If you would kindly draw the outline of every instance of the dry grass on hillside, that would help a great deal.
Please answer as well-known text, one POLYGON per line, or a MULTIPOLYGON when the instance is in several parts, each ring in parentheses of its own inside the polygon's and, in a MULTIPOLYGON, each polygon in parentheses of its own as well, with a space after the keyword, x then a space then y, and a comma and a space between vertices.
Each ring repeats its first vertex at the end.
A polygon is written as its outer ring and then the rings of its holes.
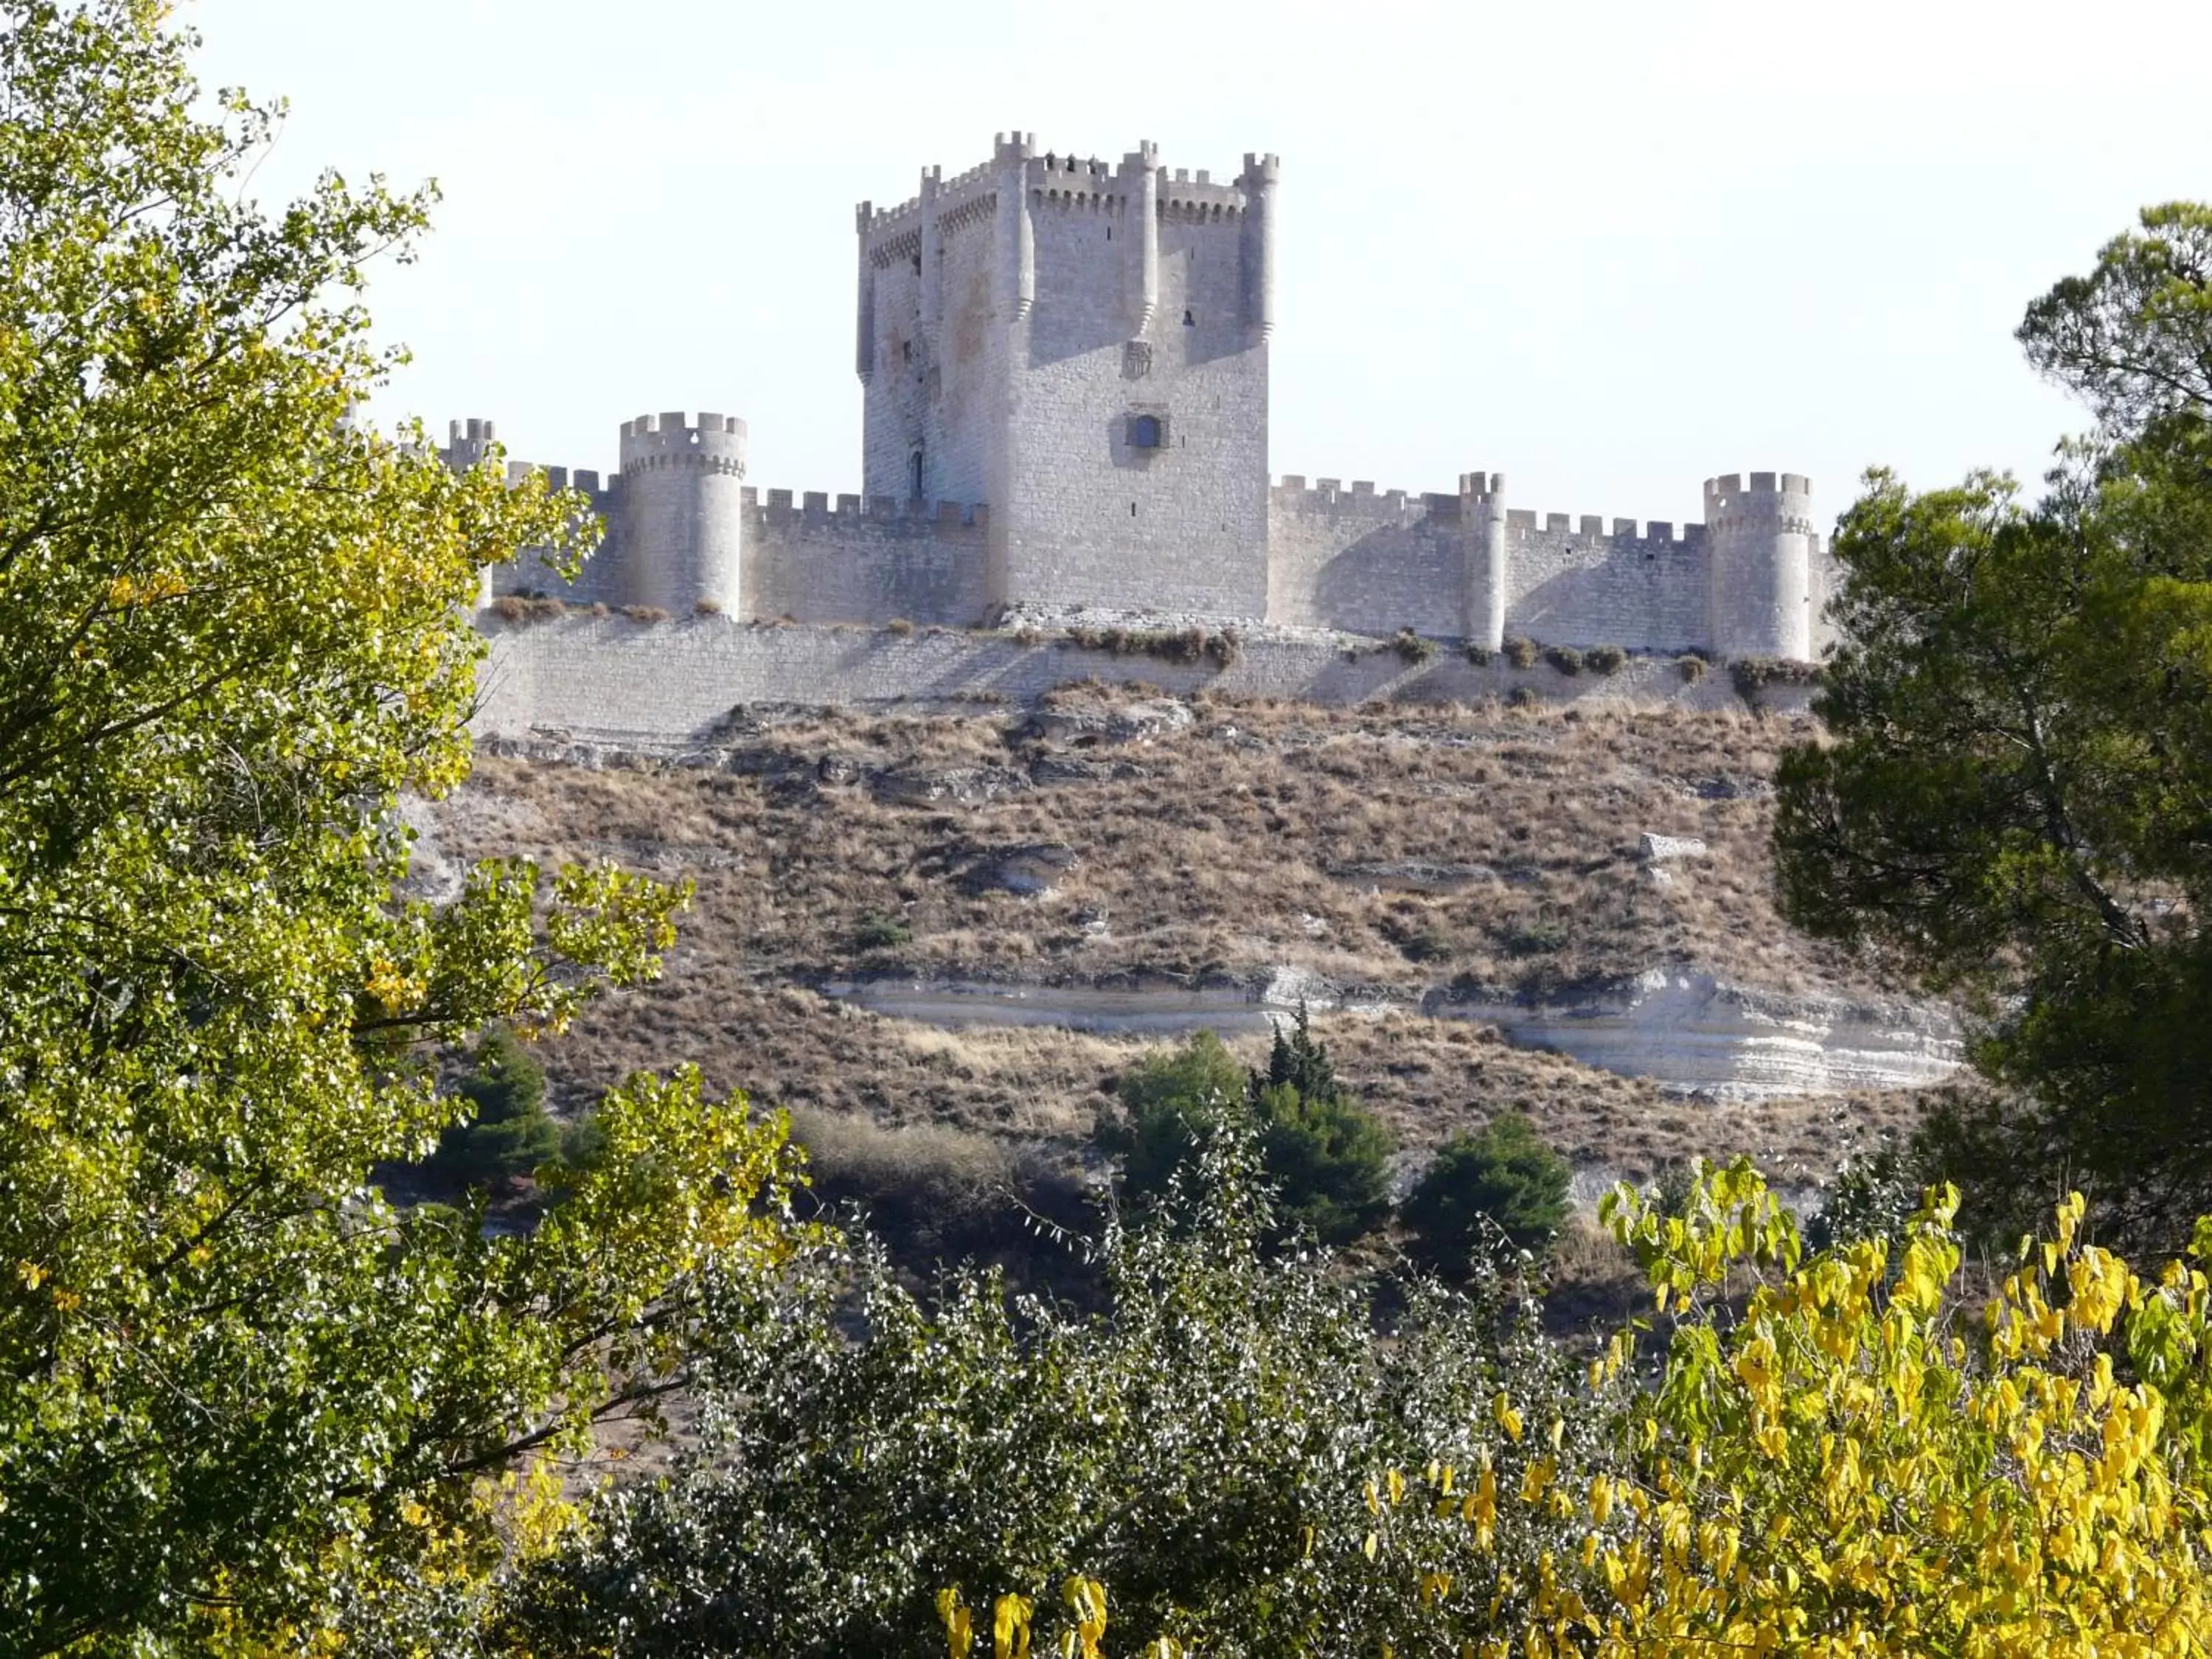
POLYGON ((1768 990, 1857 988, 1846 963, 1792 934, 1773 911, 1765 870, 1769 775, 1790 722, 1738 714, 1613 708, 1349 711, 1207 702, 1188 732, 1087 751, 1028 734, 1024 716, 959 720, 826 714, 774 727, 737 743, 726 770, 607 771, 489 760, 444 815, 448 837, 470 851, 601 857, 696 878, 700 896, 671 973, 738 983, 899 972, 1068 982, 1252 981, 1279 964, 1308 969, 1338 985, 1404 994, 1455 981, 1491 993, 1532 993, 1663 963, 1694 963, 1768 990), (1711 853, 1659 886, 1635 856, 1639 831, 1703 839, 1711 853), (1040 846, 1066 862, 1048 897, 1024 896, 998 884, 1007 856, 1040 846), (981 800, 913 799, 932 786, 998 793, 981 800))
MULTIPOLYGON (((1190 727, 1116 743, 1140 694, 1079 687, 1048 701, 1046 720, 817 714, 731 736, 719 769, 609 769, 489 759, 433 823, 448 856, 606 857, 699 886, 662 983, 599 1006, 546 1055, 559 1096, 573 1107, 628 1070, 696 1061, 712 1085, 791 1107, 841 1188, 859 1190, 903 1166, 921 1203, 956 1212, 976 1194, 1069 1163, 1114 1079, 1155 1045, 1051 1028, 939 1030, 864 1012, 813 988, 872 972, 1081 983, 1255 981, 1283 965, 1389 999, 1449 984, 1522 995, 1668 963, 1692 963, 1767 990, 1863 990, 1842 961, 1789 933, 1767 893, 1768 781, 1777 749, 1802 727, 1755 715, 1604 708, 1342 709, 1200 701, 1190 727), (1635 856, 1639 831, 1703 839, 1711 854, 1657 884, 1635 856), (1051 894, 1025 896, 1004 885, 1010 854, 1041 847, 1051 894)), ((1731 1105, 1665 1097, 1656 1086, 1505 1045, 1483 1027, 1407 1013, 1318 1017, 1342 1075, 1415 1152, 1504 1109, 1522 1109, 1574 1160, 1642 1177, 1686 1157, 1749 1152, 1781 1176, 1823 1172, 1837 1153, 1833 1100, 1731 1105)), ((1911 1101, 1881 1096, 1851 1103, 1856 1121, 1903 1121, 1911 1101)))
MULTIPOLYGON (((631 1069, 697 1062, 716 1090, 743 1087, 761 1103, 791 1109, 802 1126, 866 1121, 890 1129, 946 1128, 1008 1146, 1069 1146, 1085 1139, 1120 1074, 1163 1047, 1161 1039, 1104 1036, 1046 1026, 946 1030, 879 1016, 795 987, 738 989, 721 998, 655 990, 605 1009, 545 1055, 574 1105, 631 1069)), ((1508 1109, 1525 1113, 1571 1161, 1646 1178, 1674 1160, 1749 1153, 1783 1180, 1825 1173, 1836 1157, 1835 1114, 1845 1103, 1828 1097, 1741 1103, 1667 1095, 1651 1082, 1594 1070, 1563 1055, 1511 1047, 1480 1024, 1409 1015, 1322 1014, 1312 1020, 1346 1083, 1384 1118, 1406 1151, 1419 1153, 1508 1109)), ((1850 1115, 1863 1129, 1905 1124, 1916 1109, 1910 1095, 1852 1097, 1850 1115)), ((1249 1035, 1227 1039, 1248 1065, 1264 1063, 1267 1038, 1249 1035)))

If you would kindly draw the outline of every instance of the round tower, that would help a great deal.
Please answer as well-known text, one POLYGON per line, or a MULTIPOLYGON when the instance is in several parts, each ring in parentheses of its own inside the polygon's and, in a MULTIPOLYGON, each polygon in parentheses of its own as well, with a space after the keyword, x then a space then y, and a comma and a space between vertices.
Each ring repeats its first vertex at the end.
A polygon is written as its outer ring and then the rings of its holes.
MULTIPOLYGON (((488 459, 488 450, 497 441, 495 422, 487 419, 450 420, 447 443, 438 451, 441 460, 454 474, 464 474, 488 459)), ((498 567, 489 563, 480 567, 476 605, 480 609, 489 606, 496 598, 498 567)))
POLYGON ((1507 510, 1504 504, 1505 475, 1478 471, 1460 477, 1461 520, 1468 528, 1464 543, 1468 564, 1462 581, 1466 602, 1463 626, 1467 642, 1494 653, 1502 648, 1508 591, 1507 510))
POLYGON ((747 427, 738 418, 702 411, 693 422, 682 410, 639 417, 622 425, 620 441, 623 601, 683 615, 704 600, 734 616, 741 605, 742 486, 746 467, 747 427))
POLYGON ((1276 269, 1275 198, 1280 171, 1279 157, 1273 154, 1246 153, 1239 185, 1246 192, 1247 203, 1243 222, 1246 322, 1262 341, 1272 336, 1275 318, 1275 274, 1276 269))
POLYGON ((1747 481, 1733 473, 1704 483, 1707 564, 1709 647, 1724 657, 1761 656, 1812 660, 1811 556, 1814 526, 1809 480, 1801 475, 1753 472, 1747 481))

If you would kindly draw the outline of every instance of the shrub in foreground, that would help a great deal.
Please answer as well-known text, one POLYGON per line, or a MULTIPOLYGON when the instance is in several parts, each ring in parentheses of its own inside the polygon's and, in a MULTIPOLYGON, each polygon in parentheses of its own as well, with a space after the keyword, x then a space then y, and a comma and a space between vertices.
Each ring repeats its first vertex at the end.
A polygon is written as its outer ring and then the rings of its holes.
MULTIPOLYGON (((1275 1225, 1250 1140, 1233 1131, 1211 1137, 1152 1221, 1109 1228, 1102 1247, 1109 1304, 1092 1318, 1033 1299, 1008 1300, 995 1276, 962 1272, 940 1285, 933 1308, 900 1288, 881 1253, 864 1244, 848 1261, 822 1255, 771 1302, 733 1295, 717 1316, 729 1340, 702 1418, 702 1442, 665 1484, 613 1498, 597 1524, 511 1587, 512 1636, 535 1654, 881 1656, 939 1659, 950 1620, 992 1651, 994 1621, 1028 1609, 1044 1654, 1078 1616, 1063 1590, 1074 1563, 1110 1599, 1115 1654, 1161 1640, 1222 1656, 1374 1650, 1373 1632, 1410 1653, 1431 1651, 1443 1608, 1401 1594, 1397 1565, 1420 1557, 1442 1577, 1464 1549, 1460 1504, 1537 1479, 1584 1486, 1607 1456, 1598 1437, 1608 1412, 1523 1419, 1510 1401, 1581 1398, 1580 1370, 1543 1338, 1533 1305, 1492 1275, 1465 1295, 1417 1285, 1388 1343, 1375 1340, 1368 1290, 1324 1254, 1278 1257, 1261 1248, 1275 1225), (1452 1468, 1450 1516, 1412 1508, 1428 1459, 1452 1468)), ((1498 1517, 1492 1546, 1532 1578, 1543 1552, 1570 1547, 1574 1528, 1532 1508, 1498 1517)))
MULTIPOLYGON (((2072 1196, 1975 1317, 1961 1308, 1954 1190, 1936 1191, 1899 1235, 1807 1255, 1792 1222, 1747 1164, 1701 1174, 1678 1216, 1665 1215, 1624 1188, 1606 1206, 1616 1233, 1639 1252, 1660 1308, 1678 1320, 1656 1385, 1628 1400, 1499 1399, 1494 1407, 1516 1440, 1550 1416, 1619 1410, 1627 1460, 1584 1474, 1541 1455, 1514 1482, 1480 1463, 1469 1496, 1452 1502, 1461 1468, 1443 1459, 1387 1471, 1368 1491, 1375 1522, 1358 1547, 1368 1570, 1364 1601, 1425 1615, 1425 1648, 1403 1645, 1409 1620, 1364 1628, 1352 1650, 1625 1659, 1718 1653, 1965 1655, 1996 1659, 2201 1655, 2212 1642, 2208 1490, 2212 1224, 2200 1224, 2196 1249, 2150 1282, 2078 1236, 2083 1202, 2072 1196), (1532 1523, 1571 1528, 1573 1540, 1529 1562, 1509 1540, 1532 1523), (1461 1534, 1456 1553, 1441 1544, 1438 1522, 1461 1534)), ((1046 1630, 1106 1609, 1111 1578, 1080 1588, 1046 1630)), ((1591 1370, 1601 1390, 1628 1369, 1634 1333, 1623 1333, 1591 1370)), ((1023 1623, 1035 1615, 997 1601, 993 1613, 1023 1623)))
POLYGON ((1405 1320, 1378 1341, 1365 1292, 1326 1258, 1269 1258, 1249 1145, 1227 1134, 1176 1191, 1182 1224, 1108 1233, 1109 1309, 1087 1321, 1034 1301, 1010 1307, 990 1278, 956 1276, 933 1313, 895 1287, 878 1255, 823 1259, 778 1297, 732 1296, 715 1311, 730 1345, 708 1398, 704 1445, 663 1486, 631 1492, 509 1587, 510 1633, 538 1653, 714 1654, 962 1654, 988 1630, 998 1652, 1205 1653, 1255 1659, 1322 1652, 1632 1656, 1718 1653, 2185 1656, 2212 1641, 2206 1584, 2212 1228, 2154 1284, 2079 1237, 2079 1199, 2020 1258, 1978 1317, 1964 1306, 1951 1191, 1936 1192, 1899 1234, 1808 1254, 1792 1221, 1747 1164, 1701 1173, 1671 1214, 1623 1188, 1604 1206, 1615 1234, 1636 1251, 1674 1331, 1660 1370, 1632 1387, 1637 1333, 1623 1332, 1587 1370, 1569 1365, 1492 1273, 1465 1297, 1417 1285, 1405 1320), (838 1335, 830 1316, 849 1291, 860 1314, 838 1335))

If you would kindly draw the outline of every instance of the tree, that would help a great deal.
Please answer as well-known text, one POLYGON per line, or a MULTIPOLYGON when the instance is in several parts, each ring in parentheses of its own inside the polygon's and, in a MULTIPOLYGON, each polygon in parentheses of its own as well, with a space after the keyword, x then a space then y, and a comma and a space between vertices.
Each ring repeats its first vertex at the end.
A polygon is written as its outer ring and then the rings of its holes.
POLYGON ((1102 1114, 1096 1136, 1101 1149, 1122 1159, 1121 1179, 1123 1189, 1133 1197, 1147 1200, 1166 1194, 1175 1173, 1190 1158, 1204 1134, 1241 1103, 1247 1087, 1247 1073, 1212 1030, 1199 1030, 1176 1049, 1149 1056, 1123 1074, 1115 1085, 1119 1113, 1102 1114))
MULTIPOLYGON (((538 1656, 866 1655, 942 1659, 941 1595, 987 1632, 995 1612, 1032 1603, 1038 1654, 1062 1652, 1051 1629, 1071 1572, 1107 1582, 1115 1654, 1155 1651, 1158 1638, 1226 1659, 1285 1659, 1312 1653, 1458 1652, 1440 1637, 1479 1619, 1488 1595, 1463 1608, 1402 1593, 1407 1575, 1458 1573, 1468 1556, 1459 1504, 1484 1489, 1518 1490, 1535 1466, 1579 1492, 1606 1462, 1624 1383, 1587 1394, 1581 1364, 1543 1339, 1539 1309, 1492 1276, 1462 1293, 1414 1285, 1386 1340, 1375 1332, 1370 1285, 1323 1253, 1285 1255, 1263 1248, 1272 1221, 1249 1132, 1233 1122, 1209 1140, 1152 1213, 1109 1229, 1101 1248, 1107 1305, 1088 1318, 1043 1300, 1008 1298, 997 1278, 967 1268, 948 1275, 927 1304, 905 1291, 880 1249, 861 1243, 848 1263, 825 1255, 770 1298, 732 1297, 715 1321, 729 1340, 704 1399, 701 1437, 664 1483, 637 1483, 516 1582, 507 1600, 516 1648, 538 1656), (1378 1564, 1369 1540, 1388 1529, 1393 1551, 1378 1564), (1436 1481, 1457 1479, 1451 1502, 1437 1509, 1436 1481)), ((1490 1539, 1498 1563, 1532 1581, 1540 1559, 1574 1549, 1579 1528, 1530 1507, 1505 1517, 1490 1539)))
POLYGON ((1517 1249, 1544 1250, 1565 1221, 1571 1171, 1567 1163, 1542 1141, 1525 1116, 1508 1111, 1493 1119, 1479 1134, 1459 1134, 1446 1142, 1400 1208, 1401 1218, 1413 1232, 1415 1252, 1436 1267, 1462 1271, 1490 1238, 1502 1237, 1517 1249))
POLYGON ((434 1184, 497 1188, 529 1176, 562 1154, 564 1136, 544 1108, 544 1073, 508 1028, 500 1024, 486 1034, 472 1054, 473 1070, 459 1083, 459 1092, 474 1106, 474 1116, 444 1131, 436 1152, 424 1167, 424 1176, 434 1184))
MULTIPOLYGON (((1968 1320, 1956 1318, 1961 1255, 1954 1189, 1933 1189, 1904 1227, 1808 1256, 1788 1216, 1747 1164, 1702 1174, 1683 1217, 1662 1217, 1622 1188, 1602 1207, 1678 1322, 1660 1383, 1634 1407, 1643 1422, 1637 1478, 1590 1493, 1589 1604, 1605 1655, 1673 1651, 1976 1653, 1998 1656, 2195 1654, 2212 1638, 2212 1557, 2197 1525, 2208 1509, 2207 1257, 2201 1248, 2153 1279, 2082 1238, 2083 1200, 2069 1195, 1968 1320)), ((1539 1629, 1559 1635, 1559 1605, 1538 1598, 1539 1629)), ((1620 1364, 1634 1346, 1624 1333, 1605 1363, 1620 1364)))
POLYGON ((1258 1137, 1264 1170, 1277 1189, 1278 1239, 1302 1231, 1324 1244, 1344 1244, 1378 1226, 1389 1213, 1388 1160, 1393 1146, 1387 1130, 1338 1084, 1325 1046, 1313 1041, 1303 1005, 1289 1033, 1278 1025, 1267 1070, 1246 1072, 1210 1030, 1195 1033, 1181 1049, 1134 1066, 1116 1086, 1121 1112, 1103 1116, 1097 1138, 1103 1150, 1122 1157, 1122 1189, 1147 1202, 1164 1194, 1208 1134, 1232 1118, 1249 1122, 1258 1137))
POLYGON ((1787 751, 1778 769, 1776 847, 1783 908, 1800 927, 1881 954, 1963 1001, 1984 1024, 1973 1058, 1990 1089, 1941 1118, 1926 1144, 1987 1219, 2016 1237, 2023 1217, 2070 1182, 2084 1186, 2105 1224, 2163 1245, 2180 1242, 2212 1182, 2212 210, 2179 204, 2145 213, 2144 233, 2108 245, 2094 275, 2062 283, 2031 309, 2021 332, 2033 362, 2087 397, 2106 422, 2095 441, 2071 445, 2043 501, 2024 507, 2008 480, 1978 474, 1957 488, 1917 495, 1879 471, 1839 524, 1833 547, 1845 577, 1832 611, 1840 633, 1817 705, 1826 734, 1787 751))
POLYGON ((2109 432, 2122 435, 2143 431, 2166 416, 2203 412, 2212 404, 2212 205, 2178 202, 2145 209, 2139 217, 2142 234, 2126 233, 2107 244, 2089 276, 2064 278, 2030 307, 2017 335, 2032 364, 2061 385, 2085 397, 2109 432))
POLYGON ((1380 1225, 1389 1214, 1388 1161, 1394 1146, 1386 1128, 1338 1083, 1326 1047, 1311 1038, 1307 1008, 1302 1001, 1288 1035, 1278 1022, 1267 1073, 1252 1074, 1248 1085, 1266 1170, 1279 1188, 1282 1231, 1304 1231, 1325 1245, 1346 1244, 1380 1225))
POLYGON ((790 1172, 778 1126, 708 1107, 693 1077, 634 1082, 602 1106, 603 1146, 531 1235, 486 1239, 472 1218, 396 1212, 369 1182, 374 1165, 422 1158, 467 1107, 435 1086, 439 1057, 495 1018, 529 1035, 561 1027, 598 988, 650 978, 684 895, 612 870, 483 865, 446 906, 399 901, 409 849, 398 797, 447 790, 465 774, 477 640, 467 620, 480 566, 532 544, 580 551, 575 501, 488 469, 453 477, 420 441, 383 438, 354 420, 393 359, 370 348, 358 296, 367 259, 407 251, 426 201, 329 177, 272 217, 240 194, 273 115, 230 94, 198 115, 186 33, 166 32, 156 0, 0 0, 0 1654, 247 1650, 349 1637, 363 1651, 410 1584, 452 1587, 505 1545, 501 1472, 533 1448, 577 1445, 595 1419, 650 1407, 683 1374, 702 1273, 770 1259, 783 1248, 774 1194, 790 1172))

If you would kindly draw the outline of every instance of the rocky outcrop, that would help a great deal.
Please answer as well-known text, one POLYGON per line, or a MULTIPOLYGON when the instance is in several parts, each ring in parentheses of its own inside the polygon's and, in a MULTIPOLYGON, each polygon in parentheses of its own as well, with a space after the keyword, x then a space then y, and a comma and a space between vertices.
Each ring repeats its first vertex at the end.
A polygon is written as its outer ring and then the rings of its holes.
POLYGON ((1961 1035, 1953 1015, 1940 1007, 1903 1000, 1856 1001, 1822 995, 1794 996, 1733 985, 1694 969, 1656 968, 1606 989, 1543 1003, 1438 998, 1429 1007, 1438 1017, 1470 1018, 1495 1025, 1516 1044, 1552 1048, 1588 1065, 1626 1075, 1650 1077, 1668 1088, 1741 1100, 1792 1094, 1925 1086, 1945 1079, 1964 1062, 1961 1035))
POLYGON ((879 800, 911 805, 938 803, 969 804, 991 799, 1030 788, 1031 782, 1027 774, 1000 767, 983 766, 935 769, 902 766, 870 775, 867 785, 879 800))
MULTIPOLYGON (((1788 1095, 1921 1087, 1943 1080, 1963 1063, 1963 1042, 1954 1018, 1939 1007, 1905 1001, 1856 1001, 1821 995, 1792 996, 1735 986, 1694 969, 1656 969, 1610 987, 1538 1002, 1432 993, 1418 1004, 1431 1018, 1476 1020, 1495 1027, 1512 1043, 1557 1051, 1587 1065, 1627 1076, 1650 1078, 1668 1090, 1743 1101, 1788 1095)), ((886 1015, 939 1024, 1051 1024, 1091 1030, 1170 1035, 1207 1027, 1224 1032, 1265 1030, 1304 1002, 1315 1008, 1407 1006, 1411 999, 1344 992, 1303 969, 1283 969, 1261 987, 1188 986, 1170 982, 1111 986, 979 982, 947 979, 888 979, 827 986, 826 991, 886 1015)))
POLYGON ((1077 749, 1107 744, 1144 744, 1182 734, 1192 729, 1195 718, 1188 704, 1170 697, 1094 705, 1063 703, 1038 709, 1030 722, 1029 735, 1046 742, 1077 749))

